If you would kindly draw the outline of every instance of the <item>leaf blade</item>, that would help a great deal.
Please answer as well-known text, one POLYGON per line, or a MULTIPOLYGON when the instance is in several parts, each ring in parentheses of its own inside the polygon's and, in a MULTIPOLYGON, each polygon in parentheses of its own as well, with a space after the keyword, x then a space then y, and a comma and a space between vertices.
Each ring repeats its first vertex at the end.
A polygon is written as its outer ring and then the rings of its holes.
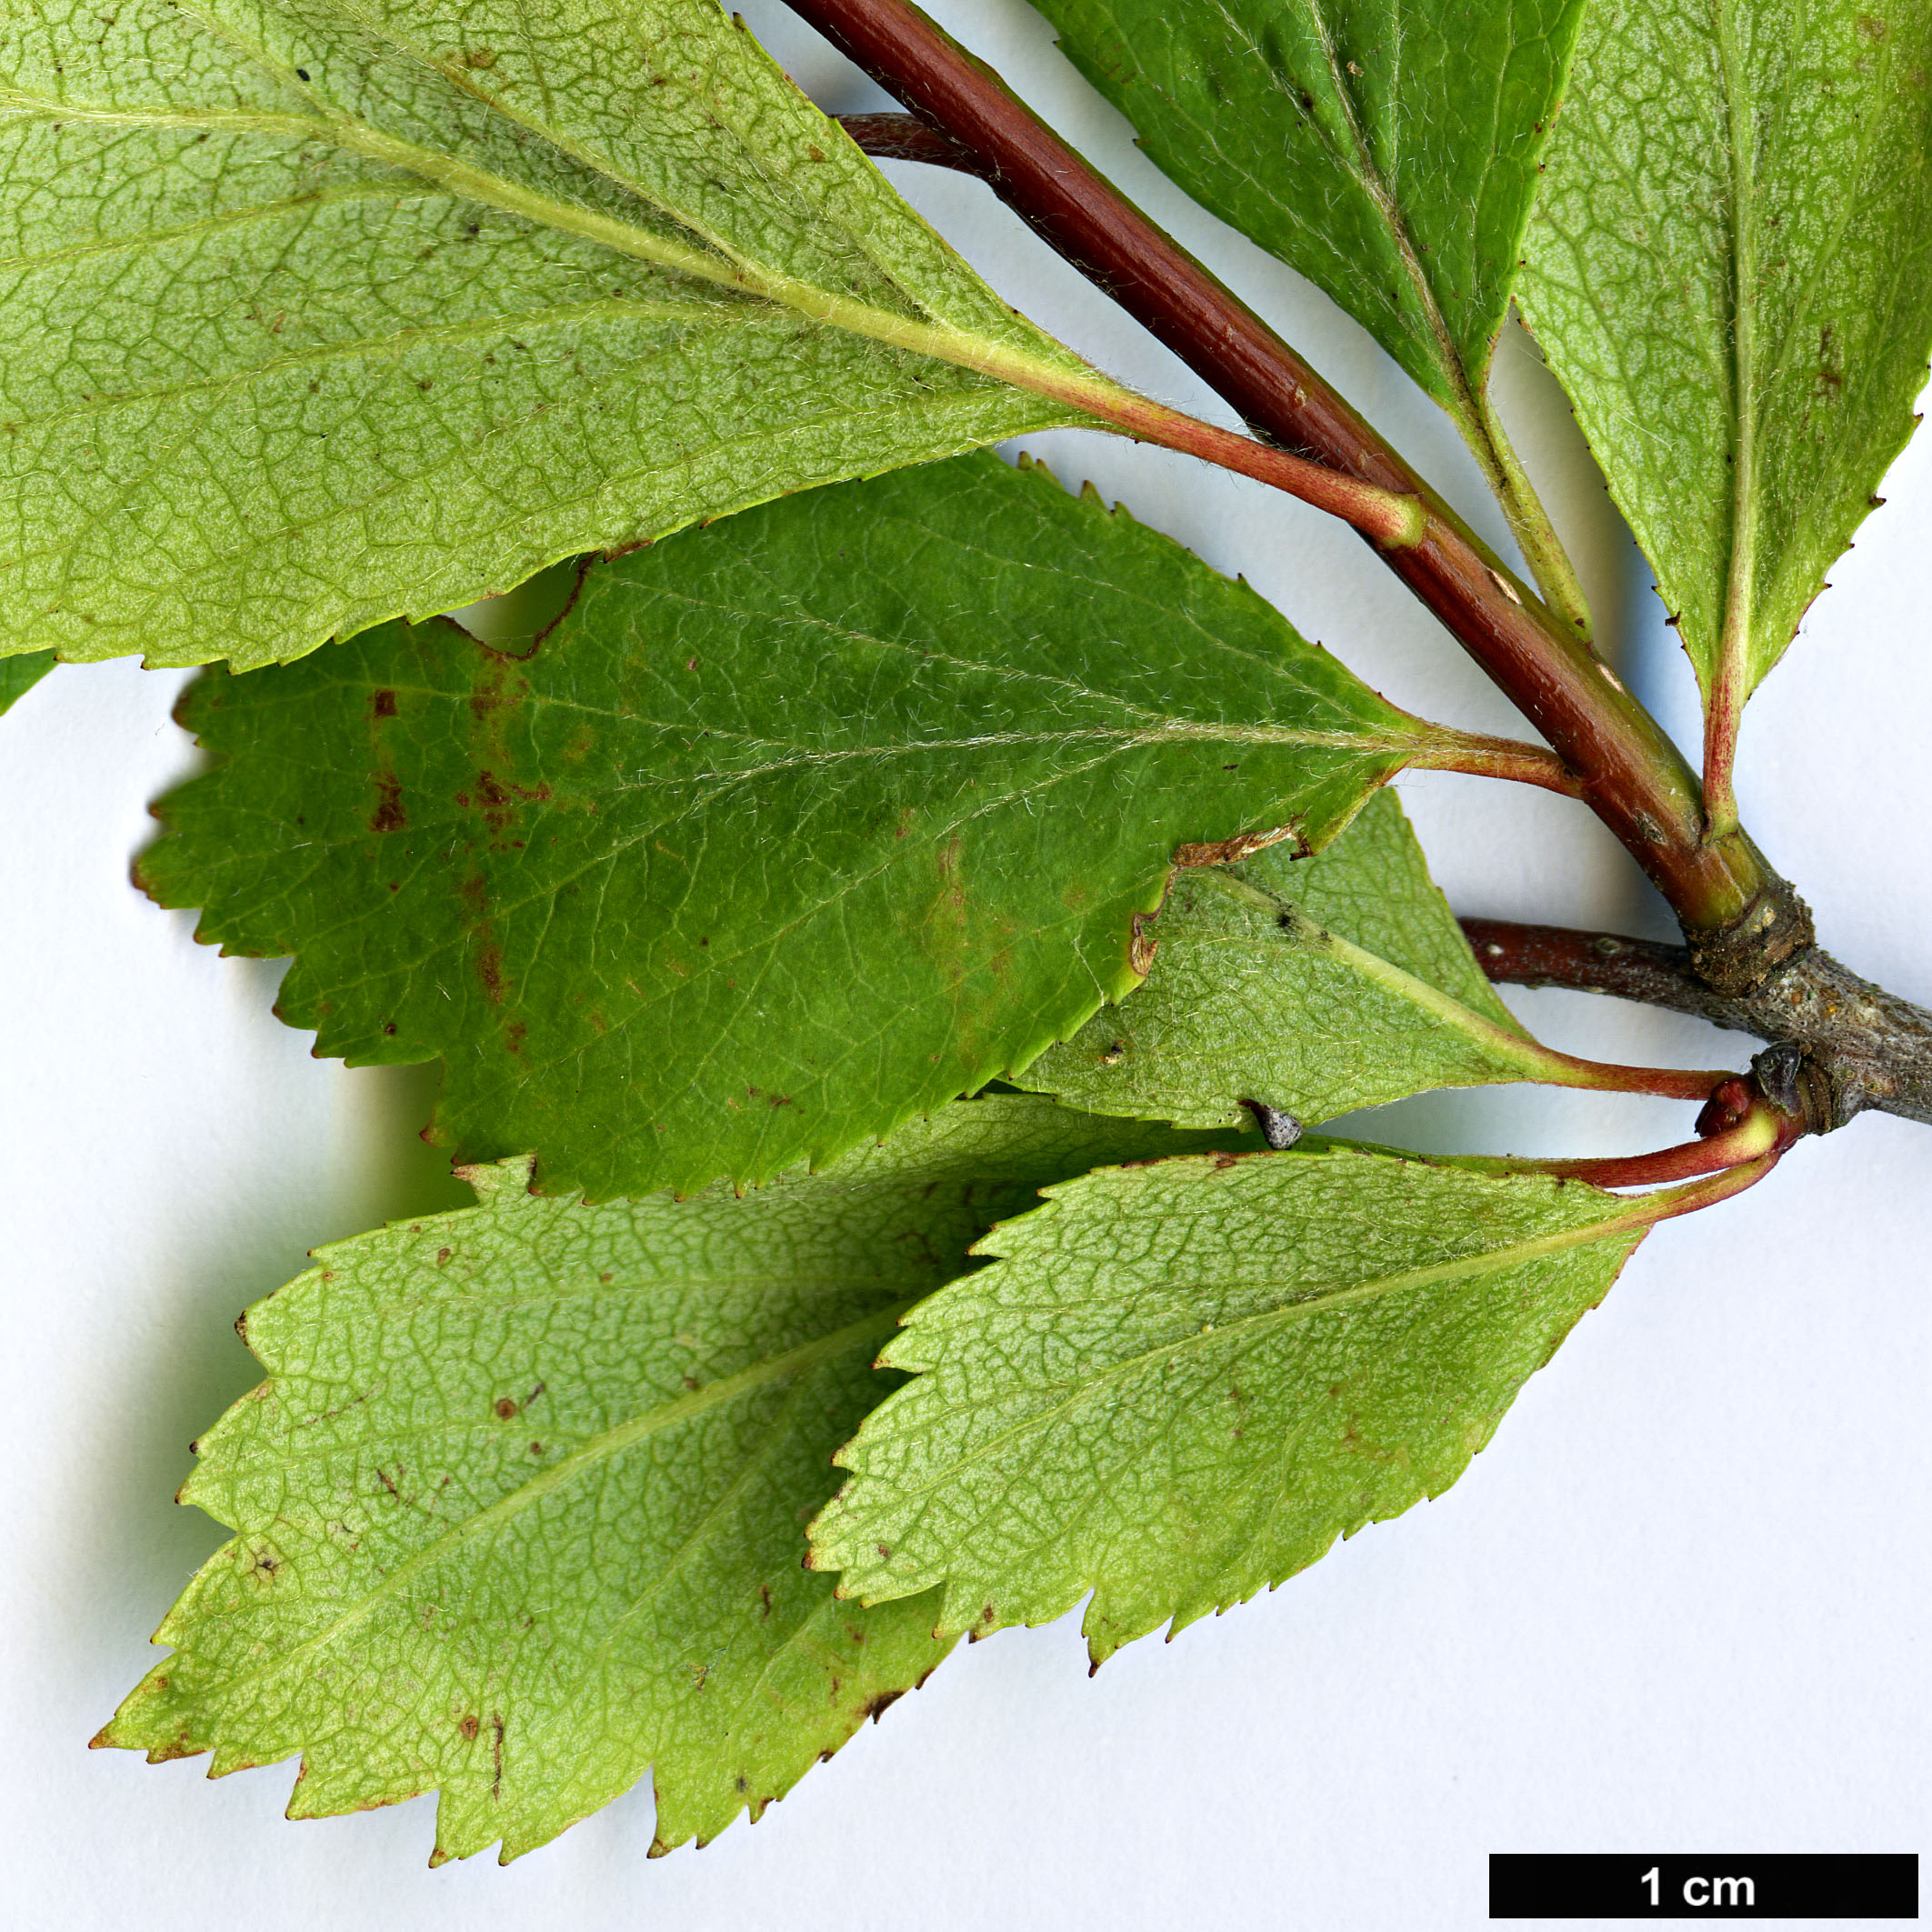
POLYGON ((545 1841, 656 1767, 660 1850, 756 1813, 944 1658, 927 1604, 860 1612, 801 1567, 804 1519, 834 1484, 828 1453, 889 1385, 870 1366, 895 1311, 956 1270, 974 1235, 1088 1161, 1170 1151, 1188 1138, 1092 1120, 1030 1099, 996 1099, 959 1107, 816 1176, 795 1175, 762 1192, 592 1207, 526 1192, 527 1161, 473 1172, 478 1206, 335 1244, 308 1274, 249 1311, 245 1332, 272 1377, 209 1430, 185 1495, 236 1530, 170 1613, 156 1639, 176 1647, 127 1699, 99 1741, 165 1757, 213 1750, 215 1773, 305 1754, 290 1815, 325 1816, 438 1788, 437 1858, 469 1856, 501 1837, 506 1859, 545 1841))
POLYGON ((473 0, 445 21, 414 0, 359 11, 210 4, 194 12, 140 0, 105 22, 35 4, 0 74, 0 410, 9 422, 0 480, 0 615, 9 647, 95 657, 138 648, 155 664, 204 661, 212 615, 227 624, 235 664, 266 663, 398 614, 422 617, 507 587, 566 555, 636 542, 791 491, 1081 418, 981 370, 1080 371, 1078 360, 1009 312, 736 26, 704 0, 638 0, 607 20, 532 18, 505 0, 473 0))
POLYGON ((1573 92, 1550 152, 1544 202, 1530 234, 1520 297, 1526 315, 1570 396, 1615 497, 1637 536, 1706 696, 1729 736, 1748 695, 1777 662, 1909 433, 1932 340, 1932 194, 1927 64, 1932 56, 1932 11, 1920 3, 1878 15, 1844 4, 1805 11, 1730 0, 1710 15, 1608 5, 1594 11, 1578 50, 1573 92))
POLYGON ((1422 730, 1305 643, 1263 601, 1126 516, 987 455, 794 499, 590 570, 574 608, 529 658, 513 663, 450 632, 371 633, 302 666, 199 682, 183 716, 225 763, 160 808, 173 830, 141 860, 141 880, 165 905, 205 906, 200 933, 240 952, 297 955, 277 1010, 355 1061, 445 1057, 442 1126, 470 1159, 536 1147, 546 1181, 604 1195, 770 1175, 801 1157, 822 1160, 1027 1061, 1143 974, 1135 922, 1159 903, 1176 846, 1203 834, 1324 842, 1414 749, 1422 730))
POLYGON ((1095 1663, 1171 1618, 1176 1627, 1286 1579, 1346 1536, 1446 1488, 1488 1439, 1517 1391, 1607 1287, 1645 1230, 1627 1201, 1541 1177, 1481 1176, 1334 1145, 1316 1153, 1181 1158, 1146 1168, 1104 1170, 1048 1192, 1047 1204, 985 1243, 998 1262, 921 1304, 882 1358, 915 1373, 838 1457, 854 1477, 812 1527, 814 1566, 841 1571, 840 1590, 869 1602, 944 1584, 943 1632, 1048 1621, 1094 1590, 1084 1627, 1095 1663))

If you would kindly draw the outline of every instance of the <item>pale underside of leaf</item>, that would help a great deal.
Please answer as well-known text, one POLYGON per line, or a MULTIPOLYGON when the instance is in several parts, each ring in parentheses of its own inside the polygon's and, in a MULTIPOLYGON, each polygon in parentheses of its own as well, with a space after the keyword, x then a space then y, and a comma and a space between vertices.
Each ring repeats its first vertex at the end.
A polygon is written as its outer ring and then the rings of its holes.
POLYGON ((421 617, 509 586, 565 555, 627 545, 810 486, 955 453, 1079 415, 1002 379, 1076 375, 1086 365, 1007 310, 712 0, 627 0, 530 10, 515 0, 315 5, 133 0, 111 12, 35 0, 15 11, 0 66, 0 652, 145 653, 150 663, 269 662, 396 614, 421 617))
POLYGON ((1616 499, 1643 547, 1707 697, 1733 714, 1781 656, 1911 428, 1932 343, 1932 6, 1925 0, 1722 0, 1714 7, 1601 0, 1586 25, 1519 293, 1527 317, 1571 398, 1616 499))
POLYGON ((161 807, 172 832, 142 859, 142 882, 166 905, 205 907, 200 933, 235 952, 297 956, 277 1010, 355 1062, 445 1058, 440 1128, 467 1159, 537 1148, 545 1184, 607 1195, 767 1176, 805 1156, 819 1162, 1030 1060, 1146 971, 1136 920, 1159 905, 1176 848, 1204 837, 1325 843, 1416 748, 1423 730, 1306 643, 1263 601, 1126 516, 984 455, 787 500, 588 571, 573 608, 526 659, 512 662, 444 628, 372 632, 297 666, 200 681, 183 716, 222 762, 161 807))
POLYGON ((1583 7, 1579 1, 1299 0, 1286 7, 1244 0, 1036 0, 1079 70, 1133 123, 1155 163, 1215 214, 1322 288, 1377 340, 1420 386, 1451 414, 1533 551, 1540 512, 1487 398, 1487 382, 1583 7))
POLYGON ((1320 855, 1299 858, 1277 846, 1233 867, 1179 872, 1162 913, 1144 928, 1156 948, 1146 984, 1032 1064, 1019 1083, 1085 1108, 1201 1126, 1256 1125, 1251 1102, 1309 1124, 1436 1087, 1547 1077, 1536 1050, 1484 976, 1426 866, 1394 791, 1382 791, 1320 855))
POLYGON ((1093 1592, 1084 1627, 1095 1663, 1166 1621, 1176 1627, 1247 1598, 1320 1558, 1336 1540, 1442 1492, 1487 1441, 1520 1386, 1605 1293, 1643 1234, 1630 1204, 1572 1182, 1471 1174, 1336 1145, 1315 1152, 1193 1157, 1094 1174, 1050 1192, 1047 1204, 983 1244, 999 1261, 922 1303, 881 1359, 916 1375, 876 1412, 838 1459, 854 1476, 812 1528, 814 1567, 841 1571, 840 1592, 874 1604, 945 1586, 942 1634, 1048 1621, 1093 1592))
POLYGON ((757 1812, 945 1657, 930 1599, 863 1611, 802 1568, 805 1523, 836 1481, 828 1456, 892 1384, 870 1366, 896 1314, 964 1266, 966 1246, 996 1219, 1031 1206, 1036 1187, 1101 1161, 1158 1156, 1203 1139, 1088 1118, 1028 1097, 965 1104, 816 1177, 795 1175, 762 1192, 592 1207, 527 1193, 527 1161, 470 1171, 481 1205, 321 1249, 316 1268, 249 1312, 245 1333, 271 1377, 209 1432, 185 1494, 237 1533, 205 1567, 157 1635, 175 1649, 130 1697, 100 1740, 167 1757, 213 1751, 215 1774, 305 1754, 290 1815, 319 1817, 438 1789, 437 1857, 468 1856, 500 1839, 506 1858, 541 1843, 656 1769, 658 1849, 715 1836, 743 1811, 757 1812))

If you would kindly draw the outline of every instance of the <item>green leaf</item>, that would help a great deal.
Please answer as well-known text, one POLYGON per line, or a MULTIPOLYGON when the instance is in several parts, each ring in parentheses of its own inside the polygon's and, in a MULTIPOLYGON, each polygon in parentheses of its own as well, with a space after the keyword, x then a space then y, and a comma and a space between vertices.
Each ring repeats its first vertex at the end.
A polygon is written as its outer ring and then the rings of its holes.
POLYGON ((0 716, 4 714, 56 666, 58 656, 51 650, 25 656, 0 656, 0 716))
POLYGON ((1733 714, 1783 653, 1828 569, 1870 507, 1870 493, 1909 435, 1932 342, 1932 4, 1847 0, 1813 8, 1742 0, 1704 9, 1599 0, 1584 32, 1520 290, 1521 303, 1653 570, 1707 696, 1733 714))
POLYGON ((793 490, 971 448, 1079 414, 1003 381, 1064 382, 1086 365, 1008 310, 712 0, 632 0, 605 14, 486 0, 434 8, 424 0, 126 0, 109 9, 19 0, 0 55, 0 649, 92 658, 140 650, 154 664, 278 660, 398 613, 424 616, 508 587, 566 554, 630 544, 793 490))
POLYGON ((959 1106, 814 1177, 796 1174, 761 1192, 592 1207, 528 1193, 526 1160, 468 1171, 481 1205, 317 1250, 317 1266, 247 1313, 245 1335, 271 1376, 210 1430, 184 1495, 236 1531, 195 1577, 156 1636, 175 1649, 131 1695, 96 1742, 146 1749, 155 1760, 213 1751, 212 1776, 304 1753, 289 1815, 325 1816, 439 1789, 436 1861, 501 1843, 506 1859, 544 1842, 656 1769, 658 1851, 757 1813, 945 1657, 929 1598, 862 1611, 803 1568, 804 1525, 836 1481, 828 1457, 890 1385, 870 1365, 898 1313, 961 1268, 974 1236, 1092 1162, 1170 1154, 1184 1137, 1098 1120, 1017 1096, 959 1106))
POLYGON ((941 1635, 1055 1619, 1093 1590, 1084 1628, 1095 1663, 1170 1618, 1176 1628, 1280 1582, 1322 1557, 1336 1540, 1446 1489, 1488 1439, 1520 1386, 1605 1293, 1644 1233, 1645 1208, 1575 1182, 1476 1174, 1335 1145, 1308 1154, 1196 1156, 1086 1176, 982 1245, 1000 1263, 953 1284, 917 1307, 881 1360, 917 1376, 876 1411, 837 1459, 856 1474, 812 1527, 814 1567, 841 1570, 840 1592, 878 1605, 945 1584, 941 1635))
POLYGON ((1326 841, 1430 736, 1301 639, 1263 600, 1120 513, 985 455, 790 499, 588 570, 575 606, 526 660, 508 660, 445 625, 372 632, 296 666, 198 680, 182 716, 221 762, 158 808, 174 831, 141 861, 141 880, 164 905, 205 906, 199 932, 234 952, 295 956, 277 1011, 355 1063, 445 1058, 440 1130, 469 1159, 540 1149, 544 1183, 605 1196, 768 1176, 804 1156, 819 1162, 1028 1061, 1137 981, 1136 919, 1159 905, 1177 846, 1207 839, 1326 841))
POLYGON ((1486 394, 1493 347, 1506 315, 1546 146, 1583 9, 1579 0, 1421 0, 1365 5, 1336 0, 1285 8, 1264 0, 1036 0, 1080 72, 1133 123, 1155 164, 1216 215, 1318 285, 1369 332, 1418 385, 1450 414, 1502 501, 1540 578, 1565 578, 1565 596, 1581 609, 1579 594, 1486 394))
POLYGON ((1322 854, 1303 859, 1274 847, 1236 866, 1179 872, 1164 910, 1144 928, 1157 948, 1146 986, 1036 1060, 1018 1083, 1095 1111, 1207 1126, 1254 1125, 1253 1101, 1307 1124, 1436 1087, 1551 1078, 1557 1059, 1530 1041, 1483 976, 1448 906, 1429 878, 1422 852, 1393 792, 1381 792, 1322 854))

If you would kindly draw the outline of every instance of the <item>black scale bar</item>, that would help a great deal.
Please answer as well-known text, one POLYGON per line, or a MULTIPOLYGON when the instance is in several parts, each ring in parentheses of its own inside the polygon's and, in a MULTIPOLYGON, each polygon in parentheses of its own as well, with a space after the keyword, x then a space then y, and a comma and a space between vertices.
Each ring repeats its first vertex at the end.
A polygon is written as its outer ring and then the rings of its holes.
POLYGON ((1917 1854, 1799 1854, 1707 1856, 1491 1854, 1489 1861, 1489 1916, 1491 1919, 1637 1918, 1886 1918, 1915 1920, 1919 1917, 1917 1854))

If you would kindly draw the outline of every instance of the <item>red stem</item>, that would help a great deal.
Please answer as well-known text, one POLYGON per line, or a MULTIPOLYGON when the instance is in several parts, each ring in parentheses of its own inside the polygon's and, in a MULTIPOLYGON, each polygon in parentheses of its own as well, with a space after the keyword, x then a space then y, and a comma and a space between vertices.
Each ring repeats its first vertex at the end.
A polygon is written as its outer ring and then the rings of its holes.
POLYGON ((1557 1175, 1609 1189, 1649 1186, 1685 1180, 1737 1166, 1764 1157, 1767 1153, 1762 1133, 1747 1125, 1723 1134, 1637 1156, 1577 1159, 1528 1160, 1512 1163, 1513 1166, 1557 1175))
POLYGON ((1459 922, 1479 965, 1492 982, 1594 991, 1649 1005, 1711 1016, 1712 995, 1692 976, 1685 948, 1618 935, 1481 918, 1464 918, 1459 922))
POLYGON ((1645 1216, 1652 1224, 1715 1206, 1757 1185, 1773 1170, 1788 1147, 1780 1144, 1757 1158, 1727 1167, 1707 1181, 1690 1183, 1676 1189, 1640 1197, 1642 1205, 1650 1210, 1645 1216))
POLYGON ((1428 509, 1421 541, 1379 553, 1577 773, 1586 801, 1633 855, 1692 932, 1727 930, 1776 896, 1781 883, 1740 829, 1707 844, 1702 790, 1675 746, 1591 650, 1560 632, 1528 592, 1406 465, 1285 342, 1027 109, 990 69, 953 41, 908 0, 788 0, 794 9, 943 136, 1025 221, 1199 374, 1266 437, 1329 468, 1396 494, 1420 496, 1428 509))
POLYGON ((984 179, 972 155, 946 135, 912 115, 894 113, 836 115, 839 124, 858 146, 873 157, 945 166, 984 179))
POLYGON ((1416 496, 1394 494, 1273 445, 1228 431, 1124 389, 1101 398, 1073 391, 1069 399, 1136 438, 1186 454, 1276 488, 1347 523, 1381 551, 1422 541, 1426 530, 1426 510, 1416 496))
POLYGON ((1463 1159, 1457 1163, 1493 1171, 1537 1173, 1613 1189, 1685 1182, 1711 1174, 1745 1176, 1735 1186, 1715 1182, 1709 1189, 1687 1190, 1676 1214, 1725 1197, 1760 1178, 1799 1139, 1817 1129, 1812 1123, 1774 1103, 1753 1076, 1737 1076, 1721 1082, 1710 1095, 1697 1122, 1699 1139, 1638 1156, 1574 1159, 1463 1159))

